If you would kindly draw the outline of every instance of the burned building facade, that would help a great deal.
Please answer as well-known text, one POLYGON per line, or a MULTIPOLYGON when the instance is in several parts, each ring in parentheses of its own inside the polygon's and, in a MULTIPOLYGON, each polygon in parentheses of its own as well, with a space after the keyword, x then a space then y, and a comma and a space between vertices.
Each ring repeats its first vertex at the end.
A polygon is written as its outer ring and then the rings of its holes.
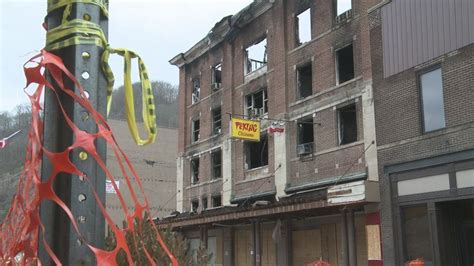
POLYGON ((350 1, 311 1, 267 0, 254 2, 235 15, 227 17, 217 23, 207 36, 186 52, 176 56, 170 62, 180 68, 178 157, 177 162, 177 213, 163 221, 186 234, 192 247, 205 246, 213 255, 211 265, 301 265, 322 259, 334 265, 380 265, 382 256, 381 250, 378 201, 379 197, 379 170, 376 144, 369 29, 368 10, 380 2, 376 0, 350 1), (261 142, 244 141, 231 138, 230 121, 232 117, 251 119, 261 121, 261 142), (268 129, 278 127, 277 132, 268 129))

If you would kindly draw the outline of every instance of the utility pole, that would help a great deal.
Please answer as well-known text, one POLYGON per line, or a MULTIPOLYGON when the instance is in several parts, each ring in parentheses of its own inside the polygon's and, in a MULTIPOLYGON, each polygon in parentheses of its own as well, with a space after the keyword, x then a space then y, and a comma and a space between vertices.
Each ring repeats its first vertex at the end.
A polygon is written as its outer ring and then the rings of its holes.
MULTIPOLYGON (((65 202, 72 212, 84 239, 79 238, 67 216, 61 208, 52 202, 43 202, 40 209, 41 220, 45 227, 45 239, 63 265, 96 265, 95 255, 90 250, 84 241, 98 248, 104 248, 105 228, 105 221, 102 213, 97 204, 92 191, 96 191, 101 201, 105 204, 105 174, 92 157, 81 150, 75 150, 70 153, 71 162, 81 171, 87 175, 88 183, 85 177, 61 173, 57 176, 53 191, 65 202)), ((87 92, 91 105, 106 118, 106 80, 100 66, 103 48, 93 45, 74 45, 53 52, 61 57, 66 67, 78 80, 87 92)), ((51 152, 61 152, 73 144, 74 136, 66 122, 54 93, 50 90, 46 90, 44 104, 44 147, 51 152)), ((94 121, 84 109, 70 97, 58 90, 59 98, 66 112, 78 128, 89 133, 97 133, 97 127, 94 121)), ((100 25, 106 37, 108 32, 108 19, 97 5, 86 3, 73 3, 69 19, 77 18, 89 21, 100 25)), ((47 14, 46 20, 49 30, 60 25, 63 17, 64 6, 47 14)), ((40 238, 39 257, 44 266, 54 264, 45 249, 40 238)), ((47 180, 53 169, 44 155, 42 169, 42 180, 47 180)), ((105 162, 106 156, 106 141, 98 139, 95 144, 99 154, 105 162)), ((66 86, 78 93, 79 89, 70 82, 66 82, 66 86)))

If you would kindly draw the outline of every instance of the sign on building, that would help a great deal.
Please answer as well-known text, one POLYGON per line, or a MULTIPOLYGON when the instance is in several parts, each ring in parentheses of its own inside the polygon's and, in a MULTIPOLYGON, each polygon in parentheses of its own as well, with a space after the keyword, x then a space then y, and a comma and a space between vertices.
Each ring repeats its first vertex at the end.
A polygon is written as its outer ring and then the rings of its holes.
POLYGON ((231 134, 232 138, 246 140, 259 142, 260 140, 260 122, 258 121, 249 120, 234 118, 231 119, 232 127, 231 134))

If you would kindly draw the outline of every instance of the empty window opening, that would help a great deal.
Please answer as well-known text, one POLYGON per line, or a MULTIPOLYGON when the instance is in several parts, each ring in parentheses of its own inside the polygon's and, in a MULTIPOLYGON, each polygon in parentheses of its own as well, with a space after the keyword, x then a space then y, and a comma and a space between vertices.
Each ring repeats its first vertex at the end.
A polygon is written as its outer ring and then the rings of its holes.
POLYGON ((208 201, 207 197, 203 197, 202 200, 202 210, 206 210, 208 207, 208 201))
POLYGON ((262 90, 255 93, 246 96, 245 105, 245 115, 249 116, 250 117, 259 117, 264 115, 268 113, 268 103, 267 94, 266 90, 262 90))
POLYGON ((352 9, 352 0, 336 0, 337 10, 337 16, 343 14, 352 9))
POLYGON ((297 16, 295 21, 296 25, 297 43, 297 45, 300 45, 309 41, 312 39, 311 32, 311 10, 312 9, 308 8, 297 16))
POLYGON ((339 142, 340 145, 348 144, 357 141, 357 121, 356 108, 355 104, 351 104, 338 110, 339 142))
POLYGON ((196 142, 199 141, 200 137, 200 121, 199 119, 192 121, 192 142, 196 142))
POLYGON ((267 39, 265 38, 261 40, 250 46, 246 48, 245 53, 245 64, 244 71, 245 69, 245 74, 248 74, 253 72, 263 67, 267 64, 267 39))
POLYGON ((213 91, 217 91, 217 90, 221 89, 222 81, 222 65, 220 64, 216 64, 212 69, 212 87, 213 91))
POLYGON ((191 160, 191 183, 192 185, 200 183, 199 182, 199 158, 196 158, 191 160))
POLYGON ((337 80, 339 85, 340 84, 350 80, 354 78, 354 65, 353 52, 353 48, 352 44, 338 50, 336 53, 337 80))
POLYGON ((216 151, 211 154, 212 162, 212 175, 213 179, 223 178, 222 177, 222 154, 221 150, 217 150, 219 151, 216 151))
POLYGON ((308 155, 312 155, 313 153, 314 141, 314 130, 313 117, 308 117, 310 118, 305 118, 298 121, 297 126, 297 155, 301 156, 308 155))
POLYGON ((444 103, 443 92, 442 76, 441 69, 439 68, 420 75, 420 85, 422 102, 423 126, 425 132, 427 132, 443 128, 446 126, 445 121, 444 103))
POLYGON ((196 212, 194 213, 198 212, 199 204, 198 200, 195 200, 191 201, 191 212, 196 212))
POLYGON ((219 107, 212 110, 212 125, 213 135, 221 134, 222 128, 222 123, 221 108, 219 107))
POLYGON ((216 195, 218 196, 213 196, 211 200, 212 207, 214 208, 222 206, 222 199, 220 195, 216 195))
POLYGON ((299 97, 301 98, 305 98, 311 95, 312 95, 312 65, 308 64, 297 69, 297 82, 299 97))
POLYGON ((200 100, 200 79, 198 78, 194 78, 192 81, 193 86, 192 89, 192 105, 200 100))
POLYGON ((246 160, 246 169, 252 169, 268 165, 268 138, 266 134, 265 134, 260 137, 260 142, 251 142, 249 141, 245 142, 246 160))

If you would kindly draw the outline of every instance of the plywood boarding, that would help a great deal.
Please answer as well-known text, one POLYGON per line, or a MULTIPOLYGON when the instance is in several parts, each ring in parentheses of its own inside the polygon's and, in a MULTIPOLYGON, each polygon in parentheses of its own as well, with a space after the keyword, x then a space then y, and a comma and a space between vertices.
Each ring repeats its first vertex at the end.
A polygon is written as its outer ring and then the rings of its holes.
POLYGON ((383 59, 384 76, 388 77, 438 57, 442 55, 465 46, 474 42, 474 1, 470 0, 419 0, 415 1, 399 0, 392 0, 390 3, 382 7, 381 14, 382 19, 383 59))
POLYGON ((305 265, 322 257, 321 240, 321 229, 312 229, 314 230, 309 230, 293 231, 292 238, 293 256, 293 266, 299 266, 305 265))
POLYGON ((222 234, 217 234, 216 239, 217 244, 216 251, 216 265, 223 265, 223 239, 222 234))
POLYGON ((234 247, 235 265, 252 265, 251 246, 252 248, 252 232, 250 227, 246 227, 242 228, 235 229, 234 247))
POLYGON ((271 225, 264 225, 266 226, 262 226, 262 252, 261 256, 262 262, 262 266, 271 266, 276 265, 276 245, 273 240, 272 238, 273 228, 274 230, 274 225, 270 226, 271 225))
POLYGON ((357 265, 360 266, 368 265, 368 258, 367 237, 365 227, 366 222, 365 215, 359 215, 355 217, 355 225, 356 239, 357 265))
POLYGON ((334 266, 339 265, 338 254, 338 246, 341 242, 337 238, 337 224, 327 224, 321 226, 322 240, 322 259, 327 262, 334 266))

